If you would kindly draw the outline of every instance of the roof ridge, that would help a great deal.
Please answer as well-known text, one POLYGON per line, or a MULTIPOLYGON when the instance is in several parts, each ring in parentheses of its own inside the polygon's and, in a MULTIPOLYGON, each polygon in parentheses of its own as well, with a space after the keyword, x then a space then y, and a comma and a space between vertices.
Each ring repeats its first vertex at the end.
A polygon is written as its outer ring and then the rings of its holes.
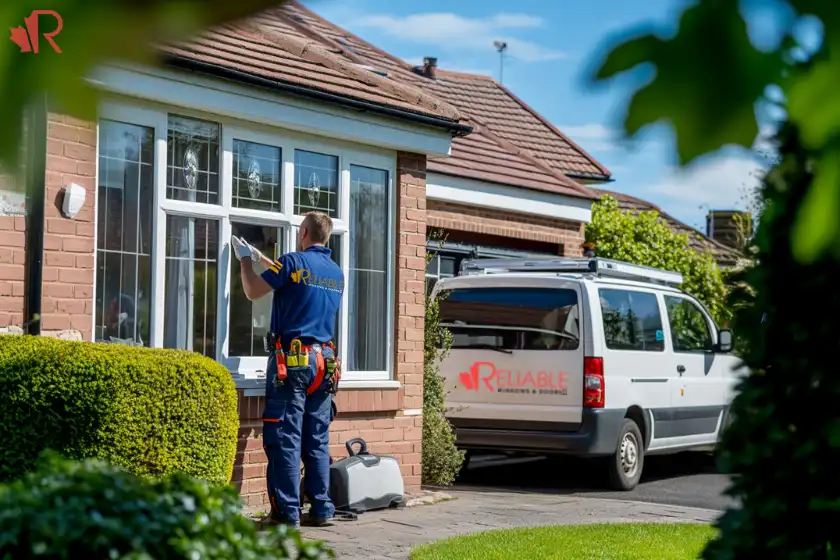
POLYGON ((339 43, 321 33, 311 26, 306 25, 293 17, 287 11, 282 9, 285 4, 276 7, 271 10, 280 18, 300 32, 313 39, 323 42, 341 52, 341 54, 357 64, 365 64, 366 62, 362 57, 345 48, 339 43))
POLYGON ((439 74, 448 75, 454 77, 460 77, 472 79, 478 79, 488 81, 495 81, 495 79, 488 75, 471 73, 458 71, 449 70, 442 68, 437 68, 436 72, 439 74))
POLYGON ((588 188, 569 177, 563 173, 556 170, 552 167, 538 158, 528 150, 517 145, 495 134, 481 119, 471 114, 467 117, 472 121, 480 125, 479 132, 490 139, 503 148, 514 153, 514 154, 531 163, 543 171, 559 180, 564 185, 577 191, 588 198, 597 198, 593 192, 588 188))
POLYGON ((252 20, 246 24, 247 28, 253 29, 255 35, 296 56, 342 73, 354 80, 379 88, 401 99, 406 102, 415 104, 426 109, 440 112, 442 116, 456 122, 461 120, 461 114, 454 106, 427 94, 414 86, 388 79, 361 68, 330 51, 324 46, 313 39, 305 40, 283 34, 252 20))
POLYGON ((413 70, 413 66, 404 60, 389 53, 383 50, 346 29, 324 18, 308 8, 297 0, 288 0, 279 8, 293 7, 304 12, 309 16, 341 32, 347 37, 349 37, 364 44, 369 48, 379 54, 397 63, 411 73, 416 74, 413 70))
POLYGON ((498 87, 530 113, 539 120, 553 132, 563 139, 573 148, 586 158, 601 171, 607 177, 611 177, 611 172, 602 164, 587 152, 534 109, 511 91, 496 80, 491 77, 491 79, 498 87))

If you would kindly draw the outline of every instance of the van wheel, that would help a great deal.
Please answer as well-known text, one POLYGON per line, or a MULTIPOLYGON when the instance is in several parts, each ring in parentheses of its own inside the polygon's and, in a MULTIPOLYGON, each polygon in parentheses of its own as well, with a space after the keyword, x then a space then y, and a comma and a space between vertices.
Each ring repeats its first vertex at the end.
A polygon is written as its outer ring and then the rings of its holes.
POLYGON ((609 462, 610 485, 614 490, 627 491, 632 490, 638 483, 641 477, 644 461, 644 448, 641 433, 636 423, 631 419, 625 418, 621 426, 617 449, 614 455, 609 462))

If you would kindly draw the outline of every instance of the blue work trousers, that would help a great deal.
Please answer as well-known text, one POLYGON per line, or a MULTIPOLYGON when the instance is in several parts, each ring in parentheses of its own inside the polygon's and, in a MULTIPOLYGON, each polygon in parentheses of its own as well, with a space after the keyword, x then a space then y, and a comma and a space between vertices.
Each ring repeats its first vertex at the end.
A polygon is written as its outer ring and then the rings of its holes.
MULTIPOLYGON (((300 521, 300 463, 302 458, 305 470, 304 489, 312 505, 311 514, 316 519, 331 519, 334 515, 334 507, 329 496, 329 433, 332 395, 325 391, 329 383, 325 380, 316 391, 308 395, 307 390, 316 377, 316 356, 314 350, 309 357, 310 366, 287 368, 287 378, 280 388, 274 386, 277 370, 273 354, 269 359, 267 376, 266 403, 263 419, 264 448, 268 458, 267 477, 267 486, 274 516, 289 522, 300 521)), ((332 350, 324 348, 325 355, 332 350)))

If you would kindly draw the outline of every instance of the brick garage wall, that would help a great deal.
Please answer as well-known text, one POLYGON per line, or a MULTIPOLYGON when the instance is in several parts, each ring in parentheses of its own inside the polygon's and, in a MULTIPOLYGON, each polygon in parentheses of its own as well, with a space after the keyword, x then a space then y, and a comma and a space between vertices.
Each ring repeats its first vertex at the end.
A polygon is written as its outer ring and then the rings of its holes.
POLYGON ((502 210, 483 208, 429 199, 427 224, 430 228, 463 231, 479 234, 500 236, 517 239, 563 245, 564 256, 583 256, 584 223, 524 214, 502 210))
POLYGON ((96 182, 96 144, 97 136, 95 123, 78 120, 58 114, 51 113, 48 118, 47 137, 46 179, 42 320, 42 330, 46 332, 72 329, 80 332, 84 340, 92 340, 92 322, 94 302, 94 278, 95 246, 94 242, 96 182), (81 211, 71 220, 61 214, 61 188, 75 182, 87 190, 86 199, 81 211))
MULTIPOLYGON (((395 287, 396 291, 394 364, 400 389, 341 389, 335 399, 339 413, 332 426, 330 441, 330 454, 335 460, 346 456, 345 442, 356 437, 364 438, 372 452, 395 456, 400 463, 407 492, 418 490, 421 480, 422 393, 425 278, 426 182, 426 157, 421 155, 400 153, 397 160, 399 189, 398 198, 399 218, 398 222, 395 287)), ((233 479, 249 508, 267 508, 265 473, 267 460, 262 449, 262 427, 261 416, 264 405, 264 397, 248 396, 240 389, 240 434, 233 479)))

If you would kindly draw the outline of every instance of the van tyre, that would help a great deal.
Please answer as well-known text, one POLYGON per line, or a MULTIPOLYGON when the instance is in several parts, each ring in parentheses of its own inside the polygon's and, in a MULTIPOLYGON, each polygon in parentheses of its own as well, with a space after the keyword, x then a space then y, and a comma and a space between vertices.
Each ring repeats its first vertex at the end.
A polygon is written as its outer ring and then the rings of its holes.
POLYGON ((610 484, 611 488, 622 491, 629 491, 636 487, 641 477, 644 461, 644 446, 641 432, 637 424, 631 419, 625 418, 622 423, 619 435, 617 447, 614 455, 609 461, 608 465, 610 484))

